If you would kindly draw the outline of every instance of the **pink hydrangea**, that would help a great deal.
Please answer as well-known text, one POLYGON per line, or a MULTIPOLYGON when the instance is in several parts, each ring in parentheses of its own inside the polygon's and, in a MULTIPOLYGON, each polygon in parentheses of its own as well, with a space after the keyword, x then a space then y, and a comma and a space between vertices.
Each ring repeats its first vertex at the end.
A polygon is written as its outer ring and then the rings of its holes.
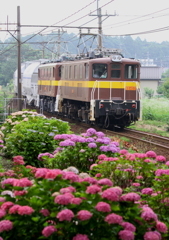
POLYGON ((169 166, 169 161, 168 162, 167 160, 166 165, 169 166))
POLYGON ((154 232, 152 231, 148 231, 150 232, 146 232, 144 235, 144 240, 160 240, 159 236, 154 232))
POLYGON ((67 209, 63 209, 65 210, 60 211, 57 215, 56 217, 60 220, 58 221, 69 221, 70 222, 74 216, 74 214, 71 210, 67 209))
POLYGON ((147 153, 146 151, 146 156, 152 158, 156 158, 157 155, 156 154, 154 151, 148 151, 147 153))
POLYGON ((86 193, 93 194, 95 194, 101 191, 101 187, 97 185, 91 185, 93 186, 88 186, 86 190, 86 193))
POLYGON ((129 154, 128 153, 128 151, 126 149, 122 149, 122 151, 121 149, 119 153, 123 155, 129 154))
POLYGON ((14 163, 14 165, 24 165, 26 163, 24 161, 20 159, 17 159, 13 161, 14 163))
POLYGON ((0 209, 0 218, 4 217, 6 215, 6 211, 2 209, 0 209))
POLYGON ((153 211, 153 210, 148 209, 150 208, 144 208, 142 214, 141 213, 141 218, 142 218, 146 221, 151 221, 152 220, 157 221, 157 216, 153 211))
POLYGON ((77 214, 77 218, 82 221, 84 221, 90 219, 92 217, 92 213, 86 210, 80 210, 77 214))
POLYGON ((132 186, 139 187, 140 185, 140 183, 132 183, 132 186))
POLYGON ((158 156, 156 156, 156 160, 159 162, 165 162, 166 160, 166 158, 164 156, 160 155, 158 156))
POLYGON ((56 196, 54 200, 55 203, 64 205, 68 205, 71 201, 71 200, 74 196, 70 193, 66 193, 66 194, 56 196))
POLYGON ((34 211, 35 210, 31 207, 27 206, 20 206, 18 209, 18 214, 21 215, 31 215, 34 211))
POLYGON ((47 237, 46 238, 50 236, 55 232, 57 231, 55 227, 52 225, 48 226, 46 226, 42 231, 43 236, 47 237))
POLYGON ((134 235, 132 231, 126 230, 121 230, 118 234, 120 239, 123 240, 134 240, 134 235))
POLYGON ((18 160, 23 160, 24 158, 22 156, 18 155, 19 156, 14 156, 13 159, 13 161, 18 160))
POLYGON ((7 210, 14 205, 14 203, 9 201, 8 202, 4 202, 1 206, 2 211, 3 210, 7 210))
POLYGON ((64 174, 63 178, 71 181, 72 182, 79 182, 79 176, 76 174, 72 172, 64 172, 64 174))
POLYGON ((139 179, 143 179, 143 176, 140 175, 135 178, 139 179))
POLYGON ((23 191, 14 191, 14 196, 22 196, 28 193, 27 192, 26 190, 21 190, 23 191))
POLYGON ((9 213, 11 214, 15 214, 18 213, 18 210, 21 206, 17 204, 13 206, 9 209, 9 213))
POLYGON ((166 224, 162 222, 158 221, 157 220, 156 227, 156 228, 159 232, 166 233, 168 229, 167 228, 166 224))
POLYGON ((21 179, 16 179, 14 182, 13 186, 24 187, 28 187, 33 185, 33 183, 27 178, 23 178, 21 179))
POLYGON ((107 200, 114 201, 118 201, 119 199, 119 197, 116 192, 113 188, 109 188, 109 189, 104 190, 101 195, 103 197, 101 198, 106 198, 107 200))
POLYGON ((140 198, 139 194, 132 192, 130 193, 128 193, 122 196, 122 200, 121 198, 120 200, 132 202, 140 200, 140 198))
POLYGON ((60 193, 64 194, 67 193, 76 192, 76 189, 74 187, 70 186, 69 187, 63 188, 60 189, 60 193))
POLYGON ((122 192, 122 189, 120 187, 116 186, 111 188, 111 190, 112 188, 114 192, 119 196, 121 196, 122 192))
POLYGON ((71 204, 79 205, 82 201, 82 199, 80 198, 72 198, 71 200, 71 204))
POLYGON ((72 240, 89 240, 88 236, 84 234, 76 234, 78 235, 74 236, 72 240))
POLYGON ((13 157, 13 159, 14 165, 24 165, 25 163, 23 159, 25 159, 21 156, 17 156, 13 157))
POLYGON ((102 154, 98 156, 99 161, 100 160, 104 160, 104 158, 108 157, 104 154, 102 154))
POLYGON ((108 215, 107 215, 104 220, 107 222, 109 223, 107 224, 117 224, 121 225, 123 221, 123 218, 119 215, 112 213, 108 215))
POLYGON ((149 159, 145 159, 144 162, 150 163, 152 161, 149 159))
POLYGON ((58 175, 62 175, 63 171, 59 169, 48 169, 48 170, 45 176, 45 179, 55 179, 58 175))
POLYGON ((7 200, 3 197, 0 197, 0 202, 5 202, 7 200))
POLYGON ((98 210, 96 211, 105 212, 111 212, 111 208, 109 204, 104 202, 101 202, 97 203, 98 204, 94 207, 98 210))
POLYGON ((114 185, 113 184, 111 180, 107 178, 102 178, 104 179, 100 179, 98 182, 99 185, 106 185, 110 187, 114 185))
POLYGON ((132 224, 128 222, 122 222, 121 226, 126 230, 128 230, 134 232, 136 231, 136 227, 132 224))
POLYGON ((40 212, 40 214, 41 212, 44 217, 45 215, 45 217, 50 215, 50 213, 48 209, 41 209, 40 212))
POLYGON ((3 188, 5 188, 5 185, 8 184, 13 186, 13 184, 16 179, 14 178, 8 178, 4 180, 1 182, 2 189, 3 188))
POLYGON ((92 168, 99 165, 97 164, 93 164, 90 166, 90 170, 94 169, 92 168))
POLYGON ((144 194, 151 195, 153 193, 153 189, 151 188, 145 188, 141 190, 141 193, 144 194))
POLYGON ((101 173, 97 173, 95 176, 96 178, 100 178, 101 177, 101 173))
POLYGON ((97 184, 97 180, 95 178, 91 177, 86 177, 83 179, 83 183, 84 181, 89 183, 92 184, 97 184))
POLYGON ((10 231, 13 227, 13 223, 9 220, 4 220, 0 221, 0 232, 6 231, 10 231))
POLYGON ((35 177, 38 178, 44 178, 45 177, 47 172, 48 172, 48 169, 44 168, 39 168, 36 170, 35 177))

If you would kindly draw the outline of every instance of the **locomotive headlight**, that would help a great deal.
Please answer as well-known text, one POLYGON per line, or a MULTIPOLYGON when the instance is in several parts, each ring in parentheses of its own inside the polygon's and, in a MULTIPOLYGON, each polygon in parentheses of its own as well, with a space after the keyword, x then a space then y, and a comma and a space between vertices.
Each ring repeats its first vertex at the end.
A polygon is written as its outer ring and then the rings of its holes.
POLYGON ((123 58, 119 55, 114 55, 111 57, 112 61, 116 62, 120 62, 122 59, 123 58))
POLYGON ((136 108, 136 104, 132 104, 132 108, 136 108))

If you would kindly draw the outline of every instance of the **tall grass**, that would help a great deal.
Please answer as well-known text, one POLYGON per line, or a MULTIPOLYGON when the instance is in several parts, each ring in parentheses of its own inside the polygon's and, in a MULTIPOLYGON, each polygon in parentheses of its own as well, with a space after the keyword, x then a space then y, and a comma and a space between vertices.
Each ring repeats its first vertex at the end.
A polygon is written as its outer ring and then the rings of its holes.
POLYGON ((153 120, 160 121, 164 123, 168 123, 169 121, 169 99, 163 98, 155 99, 157 98, 154 98, 150 99, 143 99, 142 102, 142 116, 143 120, 153 120))

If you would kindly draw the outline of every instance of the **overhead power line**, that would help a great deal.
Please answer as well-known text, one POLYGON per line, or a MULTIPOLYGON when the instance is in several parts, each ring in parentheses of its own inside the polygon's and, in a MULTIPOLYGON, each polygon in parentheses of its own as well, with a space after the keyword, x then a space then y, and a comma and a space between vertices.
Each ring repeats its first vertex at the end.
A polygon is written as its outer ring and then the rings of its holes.
POLYGON ((145 31, 143 32, 132 33, 122 34, 118 35, 120 34, 110 35, 106 35, 106 34, 103 36, 126 36, 137 35, 146 34, 158 32, 162 31, 166 31, 169 30, 169 26, 161 28, 145 31))

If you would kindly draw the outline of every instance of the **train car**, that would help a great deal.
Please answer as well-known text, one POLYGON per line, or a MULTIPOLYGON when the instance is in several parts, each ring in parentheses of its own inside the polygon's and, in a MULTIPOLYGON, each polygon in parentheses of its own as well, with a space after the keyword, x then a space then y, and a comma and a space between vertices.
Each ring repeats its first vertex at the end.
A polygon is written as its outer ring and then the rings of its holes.
MULTIPOLYGON (((14 86, 14 90, 16 97, 18 94, 18 70, 16 70, 13 75, 14 86)), ((21 64, 21 81, 22 83, 23 75, 23 74, 26 69, 32 62, 30 61, 28 61, 21 64)))
POLYGON ((40 105, 46 110, 51 112, 54 111, 61 115, 81 121, 97 125, 104 128, 113 128, 114 126, 118 126, 122 128, 129 126, 140 118, 140 62, 134 59, 130 59, 124 58, 121 54, 115 53, 109 57, 93 58, 95 57, 71 61, 64 61, 53 63, 44 64, 39 66, 38 77, 38 90, 40 105))
MULTIPOLYGON (((48 61, 48 59, 41 59, 37 60, 29 61, 26 62, 21 64, 21 87, 22 97, 26 99, 27 103, 30 105, 38 106, 39 102, 38 87, 38 68, 41 63, 48 61)), ((14 87, 15 94, 17 97, 18 93, 18 78, 17 80, 18 74, 18 70, 16 70, 13 75, 14 87)))

